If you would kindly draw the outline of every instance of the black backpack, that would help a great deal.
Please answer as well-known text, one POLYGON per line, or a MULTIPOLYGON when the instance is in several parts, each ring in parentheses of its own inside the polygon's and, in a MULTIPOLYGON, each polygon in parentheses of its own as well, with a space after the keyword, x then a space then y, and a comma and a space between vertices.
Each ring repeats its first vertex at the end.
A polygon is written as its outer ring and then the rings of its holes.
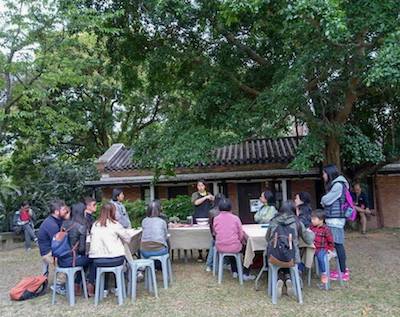
POLYGON ((278 224, 278 225, 272 234, 272 238, 269 242, 267 247, 267 251, 268 259, 269 263, 276 265, 283 268, 287 268, 294 267, 295 263, 295 249, 294 245, 293 240, 296 234, 295 230, 287 225, 282 224, 278 224))

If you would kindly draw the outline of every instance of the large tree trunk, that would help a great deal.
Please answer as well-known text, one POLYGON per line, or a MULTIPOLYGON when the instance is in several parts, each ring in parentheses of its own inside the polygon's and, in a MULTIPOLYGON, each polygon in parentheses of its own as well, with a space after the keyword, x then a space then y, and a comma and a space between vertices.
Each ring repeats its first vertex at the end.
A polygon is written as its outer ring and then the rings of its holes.
POLYGON ((339 170, 340 172, 341 170, 340 150, 340 146, 338 140, 334 137, 329 137, 327 141, 326 148, 325 159, 325 163, 328 164, 335 164, 339 170))

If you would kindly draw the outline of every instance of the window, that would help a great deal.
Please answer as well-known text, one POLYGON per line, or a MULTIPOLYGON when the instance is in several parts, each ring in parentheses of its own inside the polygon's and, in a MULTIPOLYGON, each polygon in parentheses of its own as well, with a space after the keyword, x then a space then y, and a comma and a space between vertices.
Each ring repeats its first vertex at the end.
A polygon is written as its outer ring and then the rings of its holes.
POLYGON ((177 197, 179 195, 188 195, 188 186, 171 186, 173 187, 168 187, 168 199, 172 199, 177 197))

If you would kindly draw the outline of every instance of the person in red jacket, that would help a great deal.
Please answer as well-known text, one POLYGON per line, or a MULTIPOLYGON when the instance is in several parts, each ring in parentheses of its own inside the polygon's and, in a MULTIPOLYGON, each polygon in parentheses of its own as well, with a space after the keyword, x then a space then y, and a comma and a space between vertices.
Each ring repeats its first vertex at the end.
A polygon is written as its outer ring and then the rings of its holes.
POLYGON ((324 223, 325 217, 325 212, 322 210, 314 210, 311 215, 311 220, 312 224, 310 228, 315 234, 314 244, 315 248, 315 254, 317 258, 321 274, 321 281, 324 285, 328 282, 327 269, 325 266, 325 256, 328 254, 333 254, 335 247, 333 237, 331 231, 328 226, 324 223))

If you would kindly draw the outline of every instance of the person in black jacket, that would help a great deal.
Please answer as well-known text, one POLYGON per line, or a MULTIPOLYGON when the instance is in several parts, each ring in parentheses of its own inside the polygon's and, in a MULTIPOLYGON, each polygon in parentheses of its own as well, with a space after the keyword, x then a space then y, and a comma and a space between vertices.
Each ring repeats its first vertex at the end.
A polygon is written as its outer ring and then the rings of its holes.
POLYGON ((307 192, 300 192, 295 195, 296 213, 298 217, 298 218, 304 225, 307 229, 311 224, 311 217, 312 209, 310 206, 311 201, 311 197, 309 193, 307 192))
MULTIPOLYGON (((77 204, 72 206, 72 219, 65 219, 61 227, 64 230, 68 232, 68 238, 70 243, 71 249, 71 253, 64 257, 57 259, 59 267, 68 267, 81 266, 85 268, 86 271, 89 267, 90 261, 86 253, 87 223, 84 213, 85 209, 85 205, 77 204)), ((78 272, 75 279, 75 295, 80 297, 81 293, 81 276, 78 272)), ((88 291, 91 296, 93 294, 93 290, 90 290, 88 286, 88 291)))

